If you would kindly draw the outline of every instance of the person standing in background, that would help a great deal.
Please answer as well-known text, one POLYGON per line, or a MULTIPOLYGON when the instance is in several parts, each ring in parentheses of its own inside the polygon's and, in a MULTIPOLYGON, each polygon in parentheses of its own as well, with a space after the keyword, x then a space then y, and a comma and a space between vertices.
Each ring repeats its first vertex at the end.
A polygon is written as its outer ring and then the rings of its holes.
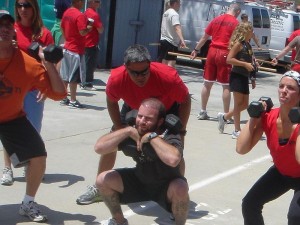
MULTIPOLYGON (((257 46, 259 50, 261 50, 261 46, 260 46, 258 38, 256 37, 254 32, 253 30, 252 36, 253 37, 251 37, 257 46)), ((248 15, 244 13, 242 14, 241 15, 241 21, 244 22, 248 22, 248 15)))
POLYGON ((60 73, 65 83, 67 89, 68 85, 70 89, 70 101, 67 97, 59 103, 62 105, 67 105, 71 108, 83 108, 84 106, 76 99, 77 91, 77 84, 80 80, 82 85, 84 85, 86 78, 86 73, 84 52, 85 48, 85 36, 91 31, 92 27, 91 25, 88 25, 88 21, 86 16, 80 11, 84 5, 84 1, 80 0, 72 0, 72 6, 66 10, 62 17, 61 26, 65 39, 64 50, 64 56, 61 62, 61 66, 60 73))
MULTIPOLYGON (((32 42, 38 42, 42 46, 46 46, 54 43, 51 33, 43 24, 42 19, 40 15, 39 6, 36 0, 15 0, 15 9, 16 21, 14 25, 16 33, 16 39, 18 48, 25 52, 29 54, 28 48, 32 42)), ((39 133, 41 132, 43 115, 44 107, 44 100, 37 89, 33 88, 26 96, 24 102, 24 110, 28 119, 39 133)), ((13 172, 11 166, 11 161, 5 150, 4 153, 4 163, 3 176, 1 180, 1 185, 13 185, 13 172)), ((26 172, 23 174, 26 175, 26 172)))
POLYGON ((201 93, 201 108, 200 112, 197 117, 200 120, 205 120, 209 119, 206 109, 210 94, 211 89, 214 83, 217 82, 221 84, 223 88, 223 92, 222 96, 224 112, 226 113, 229 112, 230 103, 231 95, 229 88, 229 76, 231 69, 231 65, 227 64, 226 60, 229 50, 228 51, 229 41, 231 36, 235 28, 239 24, 237 18, 241 11, 240 5, 236 3, 230 4, 230 6, 228 11, 224 14, 217 17, 212 20, 206 28, 204 35, 200 39, 191 54, 191 59, 195 58, 202 47, 211 36, 211 42, 207 56, 203 77, 204 81, 203 86, 201 93))
POLYGON ((56 17, 54 25, 52 29, 51 28, 51 32, 55 41, 56 46, 57 45, 60 45, 64 43, 65 40, 62 34, 61 27, 61 21, 63 14, 71 5, 71 0, 54 0, 54 5, 55 17, 56 17))
POLYGON ((82 85, 81 88, 85 90, 97 90, 93 87, 94 73, 94 72, 97 66, 97 58, 99 50, 99 46, 98 46, 100 38, 100 34, 103 32, 104 28, 100 17, 97 11, 101 4, 101 0, 88 0, 88 7, 85 13, 92 28, 91 32, 88 33, 85 37, 86 42, 85 43, 85 50, 86 72, 86 81, 85 85, 82 85))
POLYGON ((182 48, 187 48, 184 40, 181 28, 178 11, 179 11, 180 7, 180 0, 170 0, 169 3, 169 8, 164 12, 163 17, 161 25, 161 32, 160 45, 158 61, 163 63, 172 67, 175 67, 177 57, 172 55, 168 55, 168 52, 178 52, 178 45, 182 48))

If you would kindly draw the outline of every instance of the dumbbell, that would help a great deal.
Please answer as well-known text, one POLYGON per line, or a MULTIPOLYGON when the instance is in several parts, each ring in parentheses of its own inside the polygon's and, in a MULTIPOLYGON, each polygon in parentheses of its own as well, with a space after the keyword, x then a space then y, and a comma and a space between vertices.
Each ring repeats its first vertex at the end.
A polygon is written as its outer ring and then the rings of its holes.
MULTIPOLYGON (((43 51, 45 60, 52 63, 58 63, 63 57, 63 48, 59 46, 53 45, 55 44, 51 44, 44 48, 43 51)), ((38 60, 40 60, 39 54, 38 56, 40 44, 36 42, 32 42, 30 46, 28 47, 28 51, 31 56, 38 60)))
POLYGON ((174 132, 176 133, 180 131, 182 127, 182 124, 180 120, 176 115, 172 114, 167 114, 165 119, 164 126, 167 129, 163 132, 162 137, 166 137, 164 136, 170 131, 174 132))
POLYGON ((300 107, 293 107, 290 111, 288 115, 291 122, 295 124, 300 123, 300 107))
POLYGON ((125 122, 130 126, 134 126, 136 122, 136 119, 138 111, 134 109, 126 113, 125 118, 125 122))
POLYGON ((274 106, 272 101, 270 97, 262 97, 258 100, 260 101, 252 101, 249 105, 247 109, 249 116, 253 118, 259 118, 264 111, 269 112, 273 106, 274 106), (266 102, 267 106, 266 111, 264 108, 262 101, 266 102))

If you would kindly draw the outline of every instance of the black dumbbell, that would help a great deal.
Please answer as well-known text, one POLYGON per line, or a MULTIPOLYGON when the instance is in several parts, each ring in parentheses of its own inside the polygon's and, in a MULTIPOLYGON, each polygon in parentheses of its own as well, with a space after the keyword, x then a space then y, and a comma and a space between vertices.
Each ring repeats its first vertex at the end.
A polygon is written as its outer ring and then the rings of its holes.
MULTIPOLYGON (((43 51, 45 60, 52 63, 58 63, 63 57, 63 48, 59 46, 53 45, 55 44, 51 44, 44 48, 43 51)), ((30 55, 38 60, 40 60, 39 54, 38 56, 40 44, 36 42, 32 42, 30 46, 28 47, 28 51, 30 55)))
POLYGON ((165 130, 162 135, 163 138, 169 131, 171 131, 177 133, 181 130, 182 126, 182 124, 180 120, 176 115, 172 114, 167 114, 165 120, 164 124, 165 130))
POLYGON ((125 118, 125 122, 130 126, 134 126, 136 123, 136 119, 138 111, 134 109, 126 113, 125 118))
POLYGON ((260 101, 252 101, 249 105, 247 109, 249 116, 253 118, 259 118, 264 111, 269 112, 273 106, 274 106, 272 101, 270 97, 262 97, 258 100, 260 101), (264 107, 261 101, 266 102, 267 106, 265 111, 264 107))
POLYGON ((291 122, 295 124, 300 123, 300 107, 293 107, 290 111, 288 115, 291 122))

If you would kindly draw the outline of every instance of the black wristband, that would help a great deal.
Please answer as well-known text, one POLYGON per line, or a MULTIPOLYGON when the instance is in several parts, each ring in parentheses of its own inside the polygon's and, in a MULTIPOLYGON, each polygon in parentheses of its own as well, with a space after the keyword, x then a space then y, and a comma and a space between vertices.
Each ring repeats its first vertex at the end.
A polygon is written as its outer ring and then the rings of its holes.
POLYGON ((194 47, 194 51, 199 52, 201 50, 198 50, 195 48, 194 47))

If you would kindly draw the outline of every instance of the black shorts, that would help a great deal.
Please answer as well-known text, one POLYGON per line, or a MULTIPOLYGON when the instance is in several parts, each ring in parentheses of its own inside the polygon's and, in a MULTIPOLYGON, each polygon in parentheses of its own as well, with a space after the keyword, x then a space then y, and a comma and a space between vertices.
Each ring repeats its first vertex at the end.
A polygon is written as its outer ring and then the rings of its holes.
POLYGON ((47 156, 47 155, 44 143, 40 135, 28 120, 25 116, 6 122, 0 124, 0 139, 11 160, 13 165, 15 168, 24 166, 32 158, 42 156, 47 156))
POLYGON ((248 94, 248 96, 250 92, 249 89, 249 79, 248 77, 237 73, 231 72, 229 81, 230 87, 230 91, 233 92, 238 92, 244 94, 248 94))
POLYGON ((163 58, 165 60, 176 60, 177 58, 177 56, 167 54, 169 53, 167 52, 178 52, 178 47, 173 45, 167 41, 165 40, 160 40, 159 54, 157 62, 162 62, 163 58))
POLYGON ((146 201, 153 201, 157 203, 162 207, 171 213, 171 204, 167 198, 167 192, 169 185, 171 181, 167 182, 156 183, 152 185, 146 184, 141 183, 139 179, 135 176, 135 168, 124 168, 122 169, 116 169, 122 178, 124 189, 123 193, 120 194, 120 203, 125 204, 146 201))

